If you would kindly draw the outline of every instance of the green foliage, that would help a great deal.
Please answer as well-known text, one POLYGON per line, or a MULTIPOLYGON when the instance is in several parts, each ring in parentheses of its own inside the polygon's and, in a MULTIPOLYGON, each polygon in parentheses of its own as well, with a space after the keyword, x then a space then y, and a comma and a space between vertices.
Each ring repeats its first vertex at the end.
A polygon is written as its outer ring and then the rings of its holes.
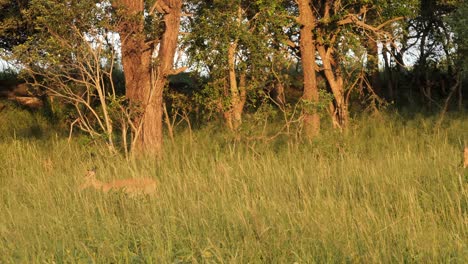
MULTIPOLYGON (((114 25, 108 4, 104 4, 94 0, 84 1, 77 1, 33 0, 21 12, 35 29, 35 33, 29 36, 25 42, 15 46, 12 50, 9 59, 16 62, 21 71, 22 77, 34 86, 46 92, 51 98, 55 97, 61 106, 54 109, 52 114, 68 127, 76 126, 94 138, 106 140, 109 144, 113 146, 113 130, 117 127, 121 128, 123 120, 127 120, 132 117, 124 116, 126 111, 121 96, 124 92, 122 88, 122 71, 114 66, 118 59, 115 48, 115 36, 109 33, 114 25), (120 83, 113 83, 120 79, 120 83)), ((52 111, 54 106, 50 100, 52 111)))
POLYGON ((58 128, 51 124, 47 117, 40 112, 35 112, 27 111, 11 103, 0 101, 0 141, 9 141, 13 138, 24 139, 34 138, 39 139, 47 139, 62 133, 58 128))
MULTIPOLYGON (((246 73, 249 95, 257 95, 256 91, 264 88, 274 77, 271 71, 277 71, 276 67, 283 67, 287 61, 285 52, 280 50, 279 46, 285 41, 285 36, 282 28, 286 26, 290 19, 280 1, 198 1, 194 18, 191 24, 191 33, 185 40, 189 57, 189 63, 202 73, 208 75, 210 82, 206 85, 202 94, 207 97, 203 101, 212 101, 214 104, 206 103, 204 105, 212 105, 211 109, 220 108, 213 105, 220 104, 226 109, 230 104, 226 84, 228 72, 228 46, 237 43, 235 70, 239 73, 246 73)), ((256 100, 256 98, 249 98, 249 100, 256 100)))
POLYGON ((466 1, 462 1, 462 2, 458 4, 457 9, 454 13, 447 17, 447 21, 452 28, 455 35, 455 42, 457 46, 457 57, 456 59, 459 66, 465 73, 465 75, 468 70, 468 58, 465 56, 468 52, 468 34, 466 28, 468 21, 468 4, 466 1))
POLYGON ((9 51, 15 46, 25 42, 30 35, 34 33, 34 29, 29 22, 24 16, 23 11, 31 1, 29 0, 20 0, 16 1, 8 0, 1 0, 0 3, 0 55, 4 50, 9 51))
POLYGON ((317 102, 309 101, 302 99, 300 101, 300 109, 305 112, 310 114, 315 113, 319 113, 323 115, 326 114, 329 105, 333 100, 333 95, 330 93, 324 90, 320 89, 319 92, 319 101, 317 102))
POLYGON ((198 262, 228 263, 340 263, 344 262, 359 263, 465 263, 467 259, 466 230, 467 199, 466 184, 468 175, 460 167, 462 145, 468 130, 468 124, 465 116, 451 117, 443 128, 437 132, 432 131, 434 120, 424 117, 405 118, 385 115, 382 120, 362 117, 347 134, 324 133, 321 138, 309 145, 295 143, 281 138, 271 144, 222 140, 224 135, 205 129, 196 132, 192 144, 189 138, 179 135, 176 145, 166 145, 164 161, 155 166, 154 161, 142 159, 128 162, 120 156, 109 156, 107 150, 95 146, 70 143, 60 137, 42 141, 18 139, 0 140, 0 263, 86 262, 107 263, 133 262, 164 263, 198 262), (159 181, 157 198, 132 199, 118 192, 107 194, 94 190, 77 191, 86 170, 97 165, 97 177, 104 181, 136 177, 150 177, 159 181))
POLYGON ((17 70, 16 70, 12 68, 5 68, 0 71, 0 81, 5 81, 9 82, 10 81, 14 82, 14 81, 18 80, 18 74, 17 70))

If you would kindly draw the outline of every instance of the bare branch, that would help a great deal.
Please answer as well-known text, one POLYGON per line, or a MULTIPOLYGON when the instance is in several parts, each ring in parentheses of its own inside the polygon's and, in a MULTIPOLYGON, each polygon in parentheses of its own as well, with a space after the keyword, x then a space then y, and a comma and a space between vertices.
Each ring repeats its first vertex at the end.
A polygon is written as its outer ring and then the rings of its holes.
POLYGON ((344 25, 350 24, 354 24, 357 26, 369 31, 371 31, 377 34, 382 33, 387 33, 381 31, 383 27, 384 27, 389 24, 399 20, 404 19, 404 17, 398 17, 388 20, 376 27, 368 24, 359 19, 357 15, 353 14, 347 16, 343 19, 339 21, 338 22, 337 24, 341 26, 344 25))

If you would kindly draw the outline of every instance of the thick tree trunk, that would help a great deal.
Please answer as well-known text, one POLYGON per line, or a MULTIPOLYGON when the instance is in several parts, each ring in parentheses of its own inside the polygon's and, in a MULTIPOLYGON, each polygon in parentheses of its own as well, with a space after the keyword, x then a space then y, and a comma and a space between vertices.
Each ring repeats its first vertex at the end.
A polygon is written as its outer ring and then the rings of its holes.
MULTIPOLYGON (((182 0, 165 0, 165 4, 168 9, 164 9, 165 13, 164 16, 165 30, 162 37, 159 48, 157 60, 156 76, 153 80, 153 85, 154 93, 149 101, 149 113, 151 114, 145 121, 151 123, 155 124, 150 126, 154 129, 152 129, 144 136, 153 148, 152 152, 158 155, 162 155, 163 137, 163 91, 168 81, 168 76, 175 73, 173 67, 175 54, 177 47, 180 25, 180 21, 182 4, 182 0)), ((151 152, 151 150, 147 150, 147 152, 151 152)))
POLYGON ((126 15, 123 19, 123 23, 118 32, 122 41, 122 62, 124 71, 126 88, 126 95, 132 105, 139 106, 142 111, 141 115, 136 121, 136 125, 139 129, 136 134, 136 143, 134 147, 133 152, 147 155, 162 156, 163 128, 163 90, 167 82, 167 78, 173 71, 173 62, 176 49, 180 24, 180 20, 182 0, 163 0, 157 1, 159 9, 164 15, 165 30, 160 40, 156 66, 152 66, 152 57, 154 49, 151 43, 146 41, 146 34, 144 30, 145 19, 143 15, 145 11, 143 0, 122 0, 114 3, 114 7, 125 9, 126 15))
MULTIPOLYGON (((118 29, 121 41, 122 62, 125 78, 126 96, 132 106, 141 108, 144 112, 147 102, 147 98, 151 90, 151 60, 152 48, 145 43, 144 24, 144 16, 136 18, 136 14, 143 13, 144 9, 144 1, 121 0, 114 3, 114 8, 124 9, 126 14, 121 25, 118 29)), ((135 136, 135 145, 131 152, 142 152, 145 145, 144 138, 137 133, 135 136)), ((142 121, 144 124, 144 117, 138 117, 135 121, 135 126, 139 126, 142 121)), ((142 126, 141 131, 145 130, 149 126, 142 126)))
POLYGON ((316 66, 315 57, 316 50, 315 45, 315 41, 312 32, 315 26, 316 20, 311 8, 311 0, 298 0, 299 14, 299 20, 301 24, 300 37, 300 47, 304 81, 304 90, 302 98, 306 102, 310 103, 312 107, 306 108, 303 114, 304 119, 303 123, 306 137, 311 139, 319 135, 320 129, 320 118, 316 107, 319 101, 319 95, 315 70, 316 66))

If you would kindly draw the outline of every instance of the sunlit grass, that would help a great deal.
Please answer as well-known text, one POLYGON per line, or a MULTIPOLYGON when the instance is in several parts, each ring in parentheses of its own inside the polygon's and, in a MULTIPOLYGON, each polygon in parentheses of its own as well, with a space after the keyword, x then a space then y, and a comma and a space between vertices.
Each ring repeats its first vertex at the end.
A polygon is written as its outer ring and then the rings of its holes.
POLYGON ((123 157, 107 155, 105 149, 76 140, 71 143, 59 136, 36 138, 4 136, 0 143, 0 263, 33 262, 162 263, 183 262, 206 263, 307 263, 340 262, 363 263, 434 263, 439 262, 464 263, 468 262, 467 197, 468 174, 460 168, 462 146, 467 139, 468 120, 464 116, 450 118, 438 132, 433 130, 433 119, 420 117, 405 121, 388 117, 380 121, 360 119, 346 135, 325 132, 320 139, 310 144, 284 140, 267 144, 221 140, 204 130, 196 131, 192 143, 184 134, 178 135, 177 145, 166 144, 164 160, 159 163, 149 160, 126 161, 123 157), (97 166, 97 177, 103 180, 137 177, 150 177, 160 182, 157 197, 131 199, 120 193, 105 194, 91 189, 79 193, 77 189, 87 169, 97 166))

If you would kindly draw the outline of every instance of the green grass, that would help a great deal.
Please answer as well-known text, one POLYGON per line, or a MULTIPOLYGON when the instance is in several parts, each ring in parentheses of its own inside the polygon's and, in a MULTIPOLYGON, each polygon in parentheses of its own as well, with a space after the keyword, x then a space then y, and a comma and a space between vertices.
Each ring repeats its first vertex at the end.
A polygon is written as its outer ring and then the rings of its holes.
POLYGON ((466 263, 468 259, 468 205, 467 198, 468 176, 460 167, 462 146, 467 139, 468 120, 463 116, 450 117, 439 131, 433 132, 434 119, 417 116, 410 120, 388 117, 381 121, 364 118, 355 122, 353 128, 345 135, 327 132, 315 142, 307 144, 282 139, 268 144, 252 144, 223 140, 223 135, 213 135, 207 130, 196 131, 192 144, 184 134, 177 135, 177 145, 166 144, 165 157, 162 163, 145 160, 127 161, 119 156, 109 156, 103 148, 77 141, 70 143, 58 136, 25 137, 2 136, 0 142, 0 263, 59 263, 68 262, 122 263, 327 263, 331 262, 364 263, 466 263), (154 178, 160 183, 157 196, 153 198, 130 199, 119 193, 104 194, 94 190, 76 191, 86 170, 97 165, 97 177, 104 180, 144 176, 154 178))

